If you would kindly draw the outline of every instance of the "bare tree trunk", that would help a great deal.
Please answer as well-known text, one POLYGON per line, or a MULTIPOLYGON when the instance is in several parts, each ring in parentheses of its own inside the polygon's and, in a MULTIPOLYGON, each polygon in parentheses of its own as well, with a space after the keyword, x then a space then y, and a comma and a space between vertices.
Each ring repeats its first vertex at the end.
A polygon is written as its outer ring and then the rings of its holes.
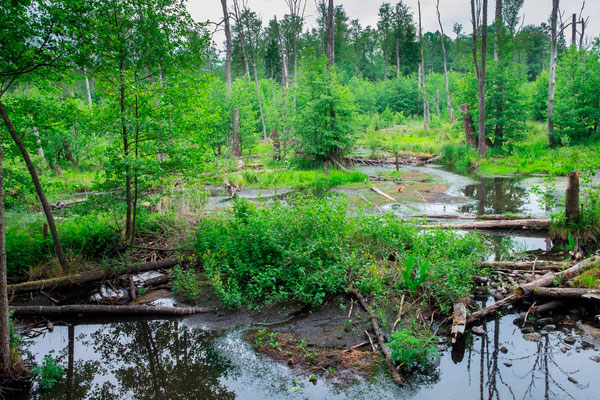
POLYGON ((399 38, 396 38, 395 47, 396 45, 396 68, 397 78, 401 77, 400 76, 400 42, 399 38))
MULTIPOLYGON (((282 40, 276 15, 274 19, 277 30, 278 40, 280 46, 282 62, 282 84, 284 88, 288 88, 289 86, 289 79, 288 64, 282 40)), ((285 98, 285 89, 284 89, 283 93, 285 98)))
MULTIPOLYGON (((34 120, 32 115, 29 116, 32 124, 32 129, 34 136, 36 139, 36 143, 38 147, 37 151, 39 156, 43 162, 43 163, 47 165, 47 160, 42 146, 39 132, 35 125, 34 120)), ((29 90, 30 92, 29 82, 27 82, 26 85, 26 94, 28 98, 29 96, 29 90)))
POLYGON ((570 171, 567 176, 567 184, 565 206, 565 215, 568 222, 574 223, 578 223, 580 219, 579 196, 579 171, 570 171))
POLYGON ((477 43, 478 17, 476 17, 474 0, 471 0, 471 7, 473 30, 473 57, 478 79, 479 107, 479 116, 478 123, 479 127, 478 138, 478 152, 480 157, 485 157, 487 153, 485 119, 485 81, 486 71, 487 49, 487 12, 488 0, 482 0, 482 18, 481 27, 482 33, 481 56, 481 65, 479 65, 477 58, 477 43))
POLYGON ((460 105, 460 109, 463 113, 463 121, 464 125, 465 137, 467 143, 470 147, 477 148, 478 144, 477 142, 478 138, 475 134, 474 124, 471 116, 468 103, 460 105))
POLYGON ((13 140, 19 149, 30 174, 38 196, 42 205, 54 243, 55 252, 60 264, 65 271, 69 271, 69 264, 64 253, 52 214, 50 205, 43 190, 35 167, 23 142, 16 132, 7 114, 2 102, 0 102, 0 115, 4 122, 13 140))
POLYGON ((327 56, 329 60, 329 65, 333 66, 335 62, 335 54, 334 31, 334 7, 333 0, 329 0, 328 8, 327 23, 327 56))
MULTIPOLYGON (((128 162, 125 166, 126 200, 126 213, 125 236, 126 240, 131 237, 132 227, 132 189, 131 168, 128 162)), ((129 144, 125 112, 126 112, 125 101, 125 86, 123 80, 123 73, 121 72, 121 84, 119 95, 120 99, 121 127, 121 133, 123 144, 123 154, 126 159, 129 155, 129 144)))
POLYGON ((451 105, 449 88, 449 84, 447 64, 447 58, 445 46, 445 37, 439 9, 439 0, 438 0, 436 6, 437 15, 441 33, 441 42, 443 59, 444 73, 445 79, 446 97, 447 107, 450 123, 455 123, 454 111, 451 105))
POLYGON ((233 113, 233 133, 232 148, 232 152, 235 157, 240 157, 241 155, 239 143, 239 110, 238 108, 234 108, 233 113))
POLYGON ((84 65, 83 70, 85 81, 86 89, 88 104, 90 111, 92 110, 92 104, 93 106, 92 100, 90 86, 90 84, 87 72, 87 69, 84 65))
POLYGON ((424 129, 427 130, 428 126, 428 109, 426 95, 425 73, 424 64, 424 56, 423 47, 422 30, 421 9, 420 0, 418 2, 419 24, 419 39, 420 47, 421 63, 422 67, 421 68, 422 76, 421 76, 423 104, 424 116, 424 129))
POLYGON ((554 100, 556 72, 557 52, 557 24, 559 4, 559 0, 552 0, 551 27, 551 51, 549 69, 549 78, 548 101, 547 111, 548 115, 547 127, 548 143, 549 146, 555 146, 554 131, 554 100))
POLYGON ((576 28, 577 24, 576 19, 577 17, 575 13, 574 14, 573 12, 572 17, 571 27, 572 29, 571 46, 576 46, 577 40, 577 32, 576 28))
POLYGON ((226 46, 225 71, 225 77, 227 88, 227 95, 229 96, 231 89, 232 82, 231 77, 231 68, 232 46, 232 42, 229 15, 227 4, 227 0, 221 0, 222 7, 223 11, 224 21, 224 27, 226 39, 226 46))
POLYGON ((503 27, 502 6, 502 0, 496 0, 495 7, 495 36, 494 57, 494 61, 499 62, 499 52, 501 36, 503 27))
POLYGON ((6 375, 9 373, 11 366, 10 340, 9 323, 9 315, 7 289, 7 274, 6 251, 5 237, 4 216, 4 190, 3 181, 4 177, 3 172, 3 151, 0 145, 0 362, 2 363, 3 371, 6 375))

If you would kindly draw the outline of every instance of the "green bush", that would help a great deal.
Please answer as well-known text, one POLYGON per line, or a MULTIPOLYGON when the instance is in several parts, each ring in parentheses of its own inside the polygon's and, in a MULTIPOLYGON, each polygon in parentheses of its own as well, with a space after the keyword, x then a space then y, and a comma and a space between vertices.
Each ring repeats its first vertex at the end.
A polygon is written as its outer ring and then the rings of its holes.
MULTIPOLYGON (((120 233, 110 227, 108 219, 101 215, 94 214, 86 216, 75 217, 57 222, 57 228, 62 245, 66 252, 73 256, 79 256, 85 258, 99 258, 116 251, 120 244, 120 233)), ((7 264, 7 275, 12 281, 23 277, 30 267, 49 260, 54 256, 54 248, 51 235, 43 236, 43 223, 42 221, 27 224, 7 227, 6 234, 7 264)))
POLYGON ((170 270, 170 274, 173 285, 173 290, 188 299, 193 299, 199 296, 201 292, 200 284, 200 280, 196 272, 192 269, 186 269, 180 266, 178 266, 170 270))
POLYGON ((338 196, 319 199, 307 196, 295 196, 282 203, 276 202, 262 208, 243 200, 236 201, 232 218, 212 218, 203 220, 200 224, 196 240, 196 249, 210 283, 223 303, 231 307, 238 307, 243 304, 254 307, 277 301, 294 300, 313 306, 321 304, 328 295, 340 293, 348 286, 355 286, 364 294, 390 295, 410 288, 414 292, 422 292, 437 306, 447 311, 455 299, 468 296, 471 289, 471 278, 483 252, 481 238, 476 235, 460 235, 447 231, 437 230, 421 232, 413 225, 400 220, 392 214, 378 215, 349 215, 346 201, 338 196), (408 272, 404 265, 412 266, 408 272))
POLYGON ((409 370, 415 367, 424 367, 428 365, 433 358, 439 357, 439 353, 436 346, 435 337, 431 332, 425 330, 419 331, 415 331, 408 329, 392 332, 389 345, 392 352, 391 355, 392 361, 399 364, 402 369, 409 370))

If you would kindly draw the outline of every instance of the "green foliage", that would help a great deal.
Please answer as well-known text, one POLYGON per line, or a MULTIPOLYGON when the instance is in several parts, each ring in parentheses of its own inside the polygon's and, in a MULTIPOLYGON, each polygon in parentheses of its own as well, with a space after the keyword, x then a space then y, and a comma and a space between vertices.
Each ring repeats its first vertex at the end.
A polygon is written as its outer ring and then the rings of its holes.
POLYGON ((437 350, 436 338, 431 332, 424 330, 419 330, 405 329, 391 333, 391 339, 388 344, 392 352, 391 357, 394 362, 399 364, 403 370, 409 370, 415 367, 426 367, 435 358, 439 357, 439 353, 437 350))
POLYGON ((398 220, 391 214, 373 216, 365 215, 348 215, 347 205, 343 199, 334 197, 319 199, 303 196, 287 198, 287 205, 277 202, 262 208, 243 200, 235 202, 233 218, 204 219, 199 225, 195 248, 204 263, 204 271, 218 296, 224 304, 235 308, 243 304, 254 307, 278 301, 294 300, 313 306, 321 304, 327 295, 339 293, 346 287, 354 285, 365 294, 375 293, 382 294, 400 291, 407 287, 427 293, 435 305, 448 309, 455 299, 467 296, 471 288, 470 278, 476 271, 475 267, 483 251, 481 239, 475 235, 460 236, 450 232, 441 231, 419 232, 416 227, 398 220), (410 270, 405 285, 403 269, 389 261, 390 257, 407 260, 410 270))
MULTIPOLYGON (((80 216, 58 221, 57 226, 64 249, 70 255, 87 259, 98 258, 111 255, 120 247, 121 242, 120 233, 111 228, 109 216, 98 214, 91 214, 86 216, 80 216)), ((51 236, 43 236, 43 222, 38 221, 29 223, 7 226, 6 235, 7 263, 7 276, 12 280, 23 278, 30 268, 47 261, 54 255, 54 248, 51 236)))
POLYGON ((591 135, 597 135, 600 119, 600 73, 600 42, 597 41, 592 49, 579 51, 573 46, 559 62, 557 68, 555 106, 555 120, 558 142, 566 145, 586 139, 591 135))
POLYGON ((173 285, 173 290, 177 293, 188 299, 193 299, 199 296, 201 292, 200 278, 196 272, 192 269, 184 268, 180 266, 176 266, 169 271, 170 278, 173 285))
POLYGON ((294 127, 299 139, 298 148, 302 153, 321 159, 327 159, 331 156, 338 157, 347 153, 352 149, 353 139, 353 118, 354 106, 352 97, 348 88, 340 84, 335 67, 329 67, 326 57, 321 57, 316 59, 309 59, 304 64, 299 77, 299 85, 297 95, 297 108, 294 117, 294 127))
POLYGON ((30 373, 31 377, 39 379, 40 386, 45 389, 49 389, 53 387, 61 378, 64 374, 64 368, 58 364, 56 362, 51 356, 45 356, 42 365, 37 365, 32 368, 30 373))

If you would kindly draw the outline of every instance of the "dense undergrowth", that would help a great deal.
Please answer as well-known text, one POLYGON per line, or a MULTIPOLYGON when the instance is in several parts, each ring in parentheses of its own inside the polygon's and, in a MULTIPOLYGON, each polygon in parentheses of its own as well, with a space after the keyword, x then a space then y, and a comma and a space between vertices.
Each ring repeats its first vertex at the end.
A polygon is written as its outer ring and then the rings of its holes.
POLYGON ((430 304, 448 311, 454 299, 467 297, 471 289, 471 277, 483 251, 482 239, 476 235, 463 236, 442 230, 421 232, 413 225, 399 220, 390 214, 373 216, 365 215, 360 211, 350 215, 345 199, 338 197, 319 199, 309 196, 298 196, 288 200, 287 204, 276 202, 262 208, 243 200, 236 201, 231 217, 207 218, 199 224, 195 247, 205 273, 220 300, 229 307, 248 306, 254 308, 280 301, 294 300, 314 307, 322 304, 329 295, 341 293, 349 286, 357 288, 364 294, 384 297, 404 292, 421 295, 430 304))

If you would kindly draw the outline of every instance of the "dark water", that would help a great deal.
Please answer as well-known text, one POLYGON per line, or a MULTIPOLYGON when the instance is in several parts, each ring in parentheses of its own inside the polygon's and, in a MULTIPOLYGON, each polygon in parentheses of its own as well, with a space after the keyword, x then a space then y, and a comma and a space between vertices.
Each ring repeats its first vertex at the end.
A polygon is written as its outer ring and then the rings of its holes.
POLYGON ((243 329, 234 329, 222 332, 212 332, 204 328, 200 317, 183 320, 137 321, 59 326, 53 332, 27 341, 27 348, 34 360, 40 361, 45 354, 51 354, 67 371, 63 380, 52 390, 35 389, 28 399, 344 399, 443 399, 597 399, 600 392, 600 365, 590 359, 598 351, 580 348, 583 332, 573 319, 560 323, 556 332, 551 332, 539 342, 526 341, 519 330, 522 314, 509 315, 485 325, 486 337, 468 337, 463 352, 440 347, 442 355, 437 366, 426 374, 408 376, 409 386, 398 389, 381 370, 371 379, 349 384, 321 377, 315 385, 309 382, 307 376, 297 374, 285 365, 277 364, 258 354, 242 339, 243 329), (565 345, 563 339, 566 334, 576 334, 578 342, 572 346, 565 345), (513 367, 504 366, 504 361, 512 361, 513 367), (499 350, 503 345, 509 351, 505 354, 499 350), (569 382, 569 375, 577 380, 577 384, 569 382))

